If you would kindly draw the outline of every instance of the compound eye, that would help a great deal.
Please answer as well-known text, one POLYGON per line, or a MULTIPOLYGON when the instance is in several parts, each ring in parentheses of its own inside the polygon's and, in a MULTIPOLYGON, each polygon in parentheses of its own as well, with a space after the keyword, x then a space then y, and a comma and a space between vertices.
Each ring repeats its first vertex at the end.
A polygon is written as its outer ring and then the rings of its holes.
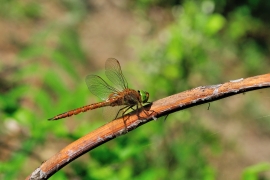
POLYGON ((145 103, 148 101, 149 97, 149 93, 144 91, 140 91, 138 90, 139 95, 140 94, 141 100, 144 104, 145 103))

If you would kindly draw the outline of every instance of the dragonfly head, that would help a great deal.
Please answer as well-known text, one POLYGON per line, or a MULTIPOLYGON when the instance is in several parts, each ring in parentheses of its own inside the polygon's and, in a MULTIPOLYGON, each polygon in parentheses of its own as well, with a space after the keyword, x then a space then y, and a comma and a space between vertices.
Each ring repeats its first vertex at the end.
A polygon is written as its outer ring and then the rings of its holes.
POLYGON ((149 97, 149 93, 147 92, 138 90, 139 95, 140 94, 141 100, 144 104, 145 103, 148 101, 149 97))

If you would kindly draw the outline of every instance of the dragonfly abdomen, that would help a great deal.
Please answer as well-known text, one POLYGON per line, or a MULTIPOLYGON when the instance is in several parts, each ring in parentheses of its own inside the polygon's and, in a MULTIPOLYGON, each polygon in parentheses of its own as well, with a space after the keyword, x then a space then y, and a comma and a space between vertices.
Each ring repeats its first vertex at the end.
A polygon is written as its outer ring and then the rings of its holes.
POLYGON ((50 120, 56 120, 68 117, 75 115, 76 115, 82 112, 87 112, 85 111, 96 109, 102 107, 111 105, 110 104, 110 102, 104 101, 106 102, 101 102, 88 105, 72 110, 58 115, 53 117, 54 118, 47 119, 50 120))

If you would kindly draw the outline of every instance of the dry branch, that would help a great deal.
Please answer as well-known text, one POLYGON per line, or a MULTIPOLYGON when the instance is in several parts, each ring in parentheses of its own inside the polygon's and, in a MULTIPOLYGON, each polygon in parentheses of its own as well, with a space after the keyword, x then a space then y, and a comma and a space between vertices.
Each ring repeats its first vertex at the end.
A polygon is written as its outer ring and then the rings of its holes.
POLYGON ((66 165, 85 153, 104 143, 138 127, 148 122, 177 111, 201 104, 210 102, 230 96, 249 91, 270 87, 270 74, 266 74, 244 79, 243 78, 235 80, 222 84, 207 86, 202 86, 176 94, 156 101, 143 107, 151 113, 151 116, 147 116, 143 111, 140 111, 140 120, 135 112, 123 118, 128 119, 125 126, 122 118, 117 119, 110 122, 99 128, 70 144, 59 152, 46 161, 29 176, 25 179, 47 179, 66 165))

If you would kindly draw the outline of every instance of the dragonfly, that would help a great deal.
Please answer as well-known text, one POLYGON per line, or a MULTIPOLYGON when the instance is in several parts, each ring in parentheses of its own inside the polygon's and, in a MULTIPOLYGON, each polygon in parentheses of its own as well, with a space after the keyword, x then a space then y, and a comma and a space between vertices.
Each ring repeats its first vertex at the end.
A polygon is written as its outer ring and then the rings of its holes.
MULTIPOLYGON (((118 60, 114 58, 108 58, 105 64, 105 73, 108 79, 112 82, 113 86, 110 85, 104 80, 99 76, 95 75, 88 75, 85 80, 87 86, 90 92, 96 96, 103 100, 103 101, 84 106, 55 116, 47 120, 56 120, 68 117, 79 114, 79 113, 84 112, 91 110, 108 106, 112 106, 113 107, 117 106, 121 107, 118 112, 114 119, 118 118, 118 116, 121 111, 123 116, 130 110, 138 110, 139 107, 143 107, 143 104, 148 103, 149 93, 145 91, 135 90, 128 88, 128 84, 122 72, 120 64, 118 60), (136 107, 136 109, 133 108, 136 107)), ((148 115, 147 111, 145 114, 148 115)))

